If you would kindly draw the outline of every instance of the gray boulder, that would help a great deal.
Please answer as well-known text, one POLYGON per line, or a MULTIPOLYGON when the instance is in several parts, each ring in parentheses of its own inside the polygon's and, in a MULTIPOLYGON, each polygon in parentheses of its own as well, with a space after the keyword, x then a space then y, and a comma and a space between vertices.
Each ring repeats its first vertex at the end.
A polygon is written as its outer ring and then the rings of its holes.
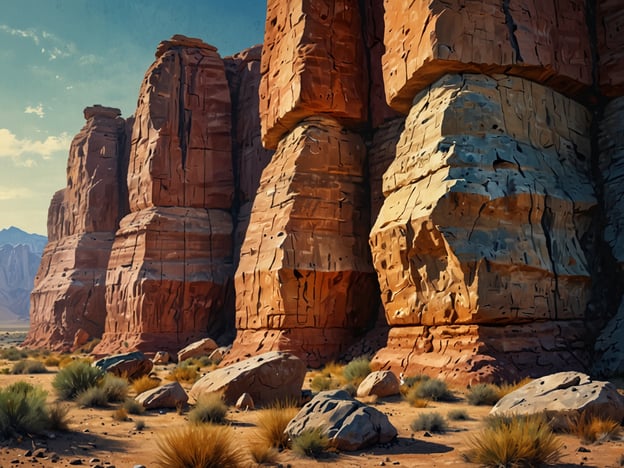
POLYGON ((391 371, 386 370, 382 371, 371 372, 361 383, 358 387, 357 392, 357 397, 363 397, 372 396, 383 397, 397 395, 400 393, 400 383, 398 377, 391 371))
POLYGON ((561 372, 537 379, 503 397, 491 410, 489 414, 529 414, 542 412, 553 413, 579 413, 585 410, 602 414, 606 414, 619 421, 624 418, 624 396, 620 395, 614 385, 605 381, 593 381, 588 375, 578 372, 561 372))
POLYGON ((135 379, 150 373, 153 367, 152 361, 145 356, 142 352, 133 352, 129 353, 116 355, 100 359, 94 362, 93 366, 99 368, 105 372, 109 372, 115 375, 129 379, 135 379))
POLYGON ((135 399, 147 409, 154 409, 177 408, 180 406, 185 405, 188 401, 188 395, 178 382, 173 382, 156 388, 148 390, 138 395, 135 399))
POLYGON ((249 393, 256 406, 266 405, 276 401, 290 399, 298 401, 306 371, 306 365, 301 359, 289 353, 274 351, 257 356, 208 373, 194 384, 189 393, 195 401, 204 393, 222 392, 224 401, 229 405, 234 405, 242 393, 249 393))
POLYGON ((397 431, 385 414, 354 399, 344 389, 321 392, 305 405, 288 425, 285 431, 291 439, 308 430, 322 428, 328 436, 331 444, 340 450, 353 451, 365 448, 376 444, 389 442, 396 437, 397 431))

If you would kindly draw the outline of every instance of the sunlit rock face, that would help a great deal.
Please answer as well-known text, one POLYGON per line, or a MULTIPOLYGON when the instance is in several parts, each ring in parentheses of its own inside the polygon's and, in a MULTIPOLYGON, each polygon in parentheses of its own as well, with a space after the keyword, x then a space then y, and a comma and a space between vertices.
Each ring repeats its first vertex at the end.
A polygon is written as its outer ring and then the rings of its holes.
POLYGON ((126 205, 120 196, 122 183, 127 165, 127 122, 121 118, 119 109, 94 106, 84 109, 86 124, 73 140, 70 149, 67 170, 67 187, 57 192, 52 199, 48 216, 48 244, 45 248, 31 297, 31 325, 25 346, 66 351, 72 349, 87 339, 101 336, 106 318, 105 287, 106 271, 115 232, 126 205))
POLYGON ((231 213, 234 185, 231 154, 231 100, 223 62, 215 48, 197 39, 175 36, 159 45, 155 61, 147 72, 141 88, 132 137, 128 174, 128 192, 130 212, 121 222, 116 235, 106 278, 107 319, 104 335, 95 352, 100 353, 135 349, 176 351, 186 345, 222 328, 227 320, 226 297, 233 271, 232 248, 233 223, 231 213))

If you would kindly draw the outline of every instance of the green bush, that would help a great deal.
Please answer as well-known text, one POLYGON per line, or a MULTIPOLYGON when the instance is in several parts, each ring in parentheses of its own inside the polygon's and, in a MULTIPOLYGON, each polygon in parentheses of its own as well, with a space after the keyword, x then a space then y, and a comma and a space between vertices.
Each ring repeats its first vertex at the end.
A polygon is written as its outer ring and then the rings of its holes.
POLYGON ((17 361, 28 357, 28 353, 24 350, 19 349, 14 347, 8 347, 10 348, 0 349, 0 359, 12 361, 17 361))
POLYGON ((129 389, 129 385, 127 380, 109 373, 107 373, 99 384, 105 393, 108 402, 123 402, 127 397, 129 389))
POLYGON ((29 374, 46 373, 47 371, 46 366, 40 361, 27 359, 18 361, 13 365, 11 370, 11 374, 29 374))
POLYGON ((124 402, 122 406, 128 414, 132 414, 136 415, 143 414, 145 410, 144 406, 133 398, 127 398, 124 402))
POLYGON ((40 433, 49 426, 50 419, 46 404, 46 399, 47 393, 42 389, 25 382, 17 382, 0 390, 0 436, 4 439, 21 435, 40 433))
POLYGON ((220 424, 224 423, 228 408, 222 398, 222 395, 218 393, 209 393, 200 397, 196 405, 189 413, 189 420, 193 423, 197 424, 204 423, 213 423, 220 424))
POLYGON ((68 419, 69 406, 60 404, 61 403, 56 403, 48 408, 48 423, 49 429, 53 430, 62 431, 69 431, 69 417, 68 419))
POLYGON ((349 382, 354 383, 358 383, 362 381, 367 375, 371 373, 370 361, 368 357, 362 356, 355 359, 350 362, 344 367, 343 374, 344 378, 349 382))
POLYGON ((436 412, 430 413, 423 413, 419 415, 416 419, 414 419, 410 425, 410 428, 414 431, 425 431, 443 433, 447 431, 448 427, 446 421, 443 416, 436 412))
POLYGON ((413 387, 422 382, 426 380, 430 380, 430 376, 423 374, 419 374, 421 375, 413 376, 408 376, 403 378, 403 385, 409 388, 413 387))
POLYGON ((463 456, 466 461, 484 466, 538 466, 556 463, 560 457, 562 444, 553 433, 544 416, 540 414, 528 416, 514 416, 492 417, 488 418, 486 428, 468 439, 469 450, 463 456))
POLYGON ((312 378, 310 385, 311 390, 318 392, 329 390, 333 388, 333 382, 331 377, 323 374, 319 374, 312 378))
POLYGON ((414 387, 416 397, 426 399, 437 401, 452 401, 455 399, 452 393, 448 388, 445 382, 438 379, 427 379, 422 381, 414 387))
POLYGON ((74 399, 80 393, 96 385, 103 375, 101 370, 84 361, 75 361, 60 370, 53 379, 52 385, 60 399, 67 400, 74 399))
POLYGON ((471 419, 466 411, 462 409, 453 409, 448 412, 447 415, 448 420, 457 421, 462 420, 466 421, 471 419))
POLYGON ((316 457, 323 453, 327 449, 329 442, 327 435, 324 432, 322 428, 315 428, 303 431, 299 436, 293 438, 291 443, 292 445, 292 449, 297 455, 311 457, 316 457))
POLYGON ((485 384, 478 384, 470 388, 467 394, 467 401, 472 405, 478 406, 481 405, 493 405, 497 403, 499 399, 499 389, 496 385, 489 384, 483 383, 485 384))
POLYGON ((98 386, 92 386, 83 391, 76 395, 75 400, 78 405, 82 407, 108 407, 108 400, 107 395, 104 389, 98 386))

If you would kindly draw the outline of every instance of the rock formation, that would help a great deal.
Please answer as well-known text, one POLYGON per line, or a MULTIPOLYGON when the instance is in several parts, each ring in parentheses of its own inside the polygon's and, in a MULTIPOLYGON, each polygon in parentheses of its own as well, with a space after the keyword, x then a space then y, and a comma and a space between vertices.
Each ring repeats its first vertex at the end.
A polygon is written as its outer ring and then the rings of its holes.
POLYGON ((29 246, 23 244, 15 245, 5 244, 0 246, 0 322, 27 320, 31 293, 35 276, 42 257, 31 250, 29 246))
POLYGON ((120 217, 124 215, 124 202, 119 198, 120 184, 127 164, 126 121, 120 117, 120 110, 99 106, 84 109, 86 124, 72 141, 67 168, 67 187, 57 192, 53 197, 48 216, 48 243, 44 251, 31 298, 31 326, 24 346, 43 347, 56 350, 68 350, 74 348, 76 337, 82 337, 75 344, 80 345, 86 335, 92 338, 102 336, 106 315, 105 292, 105 278, 111 247, 120 217))
POLYGON ((232 272, 232 217, 230 212, 234 188, 231 155, 231 101, 223 62, 214 48, 197 39, 176 36, 161 43, 156 51, 156 60, 147 72, 141 89, 132 135, 128 174, 129 214, 121 220, 112 251, 106 279, 106 295, 107 313, 106 328, 96 352, 105 353, 125 348, 129 349, 176 351, 184 346, 224 327, 226 318, 223 310, 232 272))

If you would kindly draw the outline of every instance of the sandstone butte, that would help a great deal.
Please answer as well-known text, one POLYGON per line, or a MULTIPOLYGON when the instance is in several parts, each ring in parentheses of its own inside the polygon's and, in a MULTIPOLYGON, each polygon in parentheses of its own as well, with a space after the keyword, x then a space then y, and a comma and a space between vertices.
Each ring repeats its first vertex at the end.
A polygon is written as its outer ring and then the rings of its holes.
POLYGON ((31 299, 31 328, 25 346, 69 350, 98 337, 97 355, 136 350, 175 353, 194 341, 207 337, 232 348, 224 364, 274 350, 290 351, 312 366, 370 351, 373 368, 412 374, 425 373, 463 383, 539 376, 558 371, 587 370, 604 375, 624 371, 624 280, 624 210, 621 179, 624 173, 624 36, 619 32, 624 19, 620 1, 551 0, 487 1, 431 0, 406 4, 401 0, 336 1, 268 0, 264 44, 224 58, 202 40, 176 36, 160 44, 142 86, 134 119, 122 120, 117 110, 96 106, 85 109, 86 124, 70 147, 67 187, 53 197, 48 219, 49 239, 31 299))

